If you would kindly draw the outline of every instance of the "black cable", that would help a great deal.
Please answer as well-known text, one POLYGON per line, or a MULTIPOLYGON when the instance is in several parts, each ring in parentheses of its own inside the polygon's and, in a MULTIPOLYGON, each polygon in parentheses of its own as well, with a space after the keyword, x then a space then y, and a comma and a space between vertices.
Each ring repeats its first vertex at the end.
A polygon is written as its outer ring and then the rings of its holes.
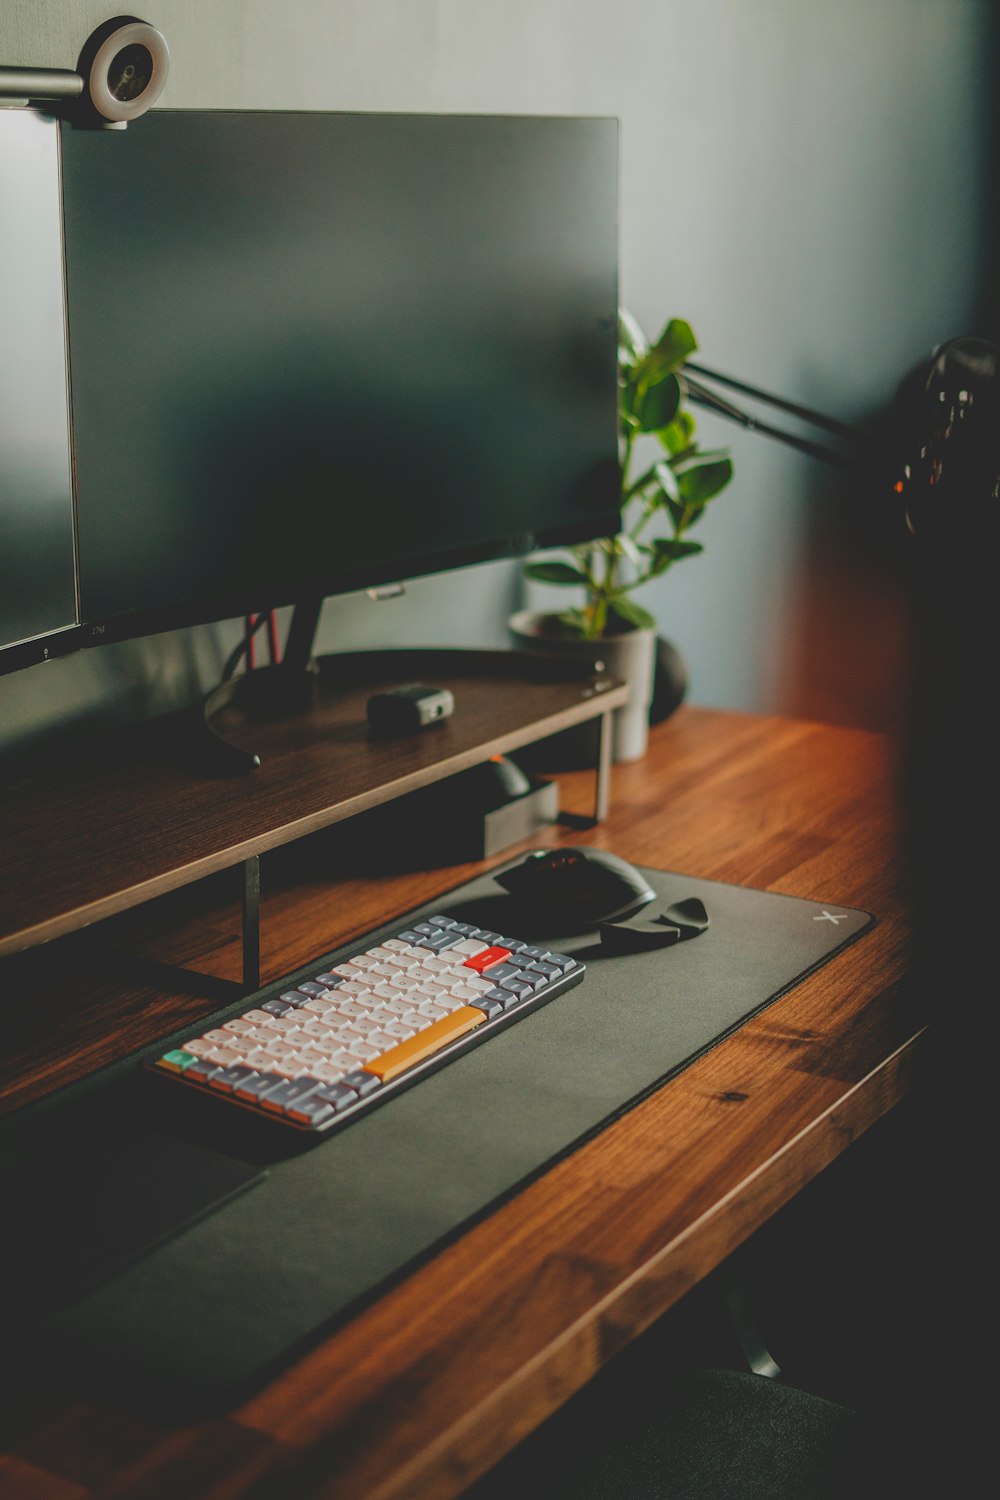
POLYGON ((250 628, 246 630, 243 637, 231 653, 224 666, 221 678, 223 682, 230 680, 243 658, 248 654, 251 641, 259 629, 263 627, 269 617, 265 612, 258 615, 250 628))

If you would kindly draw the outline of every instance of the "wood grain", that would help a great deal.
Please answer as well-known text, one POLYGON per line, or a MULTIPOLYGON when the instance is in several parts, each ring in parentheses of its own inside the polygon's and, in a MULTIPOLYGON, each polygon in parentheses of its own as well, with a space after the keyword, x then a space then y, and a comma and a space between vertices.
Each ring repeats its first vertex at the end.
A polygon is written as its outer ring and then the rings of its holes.
POLYGON ((623 705, 628 690, 603 674, 560 682, 517 670, 518 653, 468 653, 477 664, 498 660, 507 670, 455 669, 459 652, 398 654, 395 672, 385 669, 376 683, 333 674, 319 678, 313 708, 286 716, 252 715, 235 703, 219 716, 230 740, 261 755, 256 771, 236 776, 206 776, 190 715, 178 715, 92 741, 5 775, 0 793, 0 957, 51 940, 474 765, 623 705), (435 654, 444 657, 446 669, 434 681, 454 693, 455 713, 424 732, 392 739, 373 737, 365 713, 373 687, 404 683, 435 654))
MULTIPOLYGON (((456 1496, 742 1242, 921 1080, 923 1022, 906 985, 909 956, 908 890, 896 810, 897 754, 891 742, 868 732, 685 708, 654 730, 646 758, 613 768, 611 815, 585 838, 643 864, 866 909, 879 919, 870 932, 430 1261, 231 1414, 190 1428, 158 1428, 79 1395, 26 1388, 1 1422, 0 1493, 112 1497, 285 1496, 377 1500, 456 1496)), ((306 849, 297 878, 291 858, 264 888, 265 972, 275 975, 486 868, 483 864, 360 879, 327 868, 306 849)), ((8 1101, 25 1100, 77 1075, 76 1040, 90 1056, 125 1054, 147 1026, 169 1030, 193 999, 131 991, 128 1000, 95 982, 87 997, 64 1005, 55 1034, 25 1031, 5 1084, 8 1101)), ((237 896, 210 882, 117 920, 162 956, 187 951, 224 973, 236 963, 229 927, 237 896)), ((561 774, 562 807, 586 813, 592 802, 592 777, 561 774)), ((581 842, 580 832, 554 826, 536 843, 581 842)))

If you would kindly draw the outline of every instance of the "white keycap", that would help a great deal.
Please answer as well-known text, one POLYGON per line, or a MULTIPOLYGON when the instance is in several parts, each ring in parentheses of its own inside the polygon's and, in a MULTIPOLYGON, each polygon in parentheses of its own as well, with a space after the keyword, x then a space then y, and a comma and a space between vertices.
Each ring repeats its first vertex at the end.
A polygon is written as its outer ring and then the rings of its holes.
POLYGON ((337 991, 331 991, 328 995, 318 996, 312 998, 296 1010, 295 1014, 300 1014, 304 1012, 310 1014, 322 1014, 335 1008, 337 1002, 335 998, 337 991))
POLYGON ((360 1062, 368 1061, 380 1055, 381 1052, 387 1049, 365 1043, 360 1042, 356 1045, 352 1045, 351 1051, 360 1062))
POLYGON ((305 1023, 296 1014, 295 1018, 291 1016, 276 1018, 270 1031, 284 1040, 301 1031, 305 1023))
POLYGON ((336 1027, 330 1024, 328 1020, 315 1018, 309 1021, 302 1028, 303 1034, 313 1037, 326 1038, 336 1034, 336 1027))
POLYGON ((293 1079, 308 1071, 306 1063, 298 1054, 277 1058, 269 1070, 282 1077, 289 1079, 293 1079))
POLYGON ((372 977, 378 980, 385 980, 398 976, 404 972, 402 966, 394 962, 380 961, 369 972, 372 977))
POLYGON ((480 998, 480 992, 465 983, 457 983, 450 988, 450 994, 451 998, 460 1000, 466 1002, 480 998))
POLYGON ((398 1041, 407 1040, 415 1034, 415 1028, 407 1025, 400 1021, 393 1020, 386 1023, 383 1029, 386 1036, 398 1041))
POLYGON ((334 1065, 331 1061, 324 1061, 316 1064, 310 1071, 310 1076, 317 1078, 322 1083, 330 1083, 339 1081, 348 1069, 334 1065))
POLYGON ((274 1071, 274 1064, 278 1061, 268 1049, 258 1048, 246 1055, 246 1065, 260 1072, 267 1072, 274 1071))
POLYGON ((362 1000, 372 992, 372 982, 367 976, 363 979, 347 981, 332 994, 333 1002, 339 1007, 343 1000, 347 999, 354 1000, 362 1000))
POLYGON ((449 1013, 461 1008, 468 1003, 467 999, 455 995, 453 991, 447 991, 440 995, 433 997, 431 1003, 449 1013))
POLYGON ((239 1048, 228 1048, 216 1046, 209 1056, 207 1060, 216 1062, 221 1066, 228 1067, 243 1063, 247 1049, 239 1048))
POLYGON ((381 1001, 378 1007, 377 1014, 390 1019, 399 1019, 402 1015, 406 1014, 411 1007, 405 996, 401 993, 395 998, 381 1001))
POLYGON ((479 994, 485 994, 494 987, 493 982, 473 971, 466 970, 460 977, 460 981, 463 985, 479 994))
POLYGON ((346 998, 338 1004, 332 1015, 349 1019, 360 1018, 372 1013, 373 1005, 369 994, 365 999, 353 998, 346 998))
POLYGON ((183 1044, 183 1050, 200 1059, 206 1059, 212 1056, 217 1050, 217 1044, 210 1041, 205 1037, 197 1037, 183 1044))
POLYGON ((465 938, 460 941, 447 950, 449 954, 461 954, 467 957, 474 956, 486 950, 489 945, 477 939, 465 938))
POLYGON ((358 1057, 357 1053, 345 1048, 340 1052, 330 1053, 330 1060, 327 1067, 334 1068, 342 1068, 343 1073, 354 1073, 355 1068, 360 1068, 366 1059, 358 1057))
POLYGON ((407 973, 402 973, 396 977, 387 979, 385 983, 390 987, 401 993, 408 993, 416 989, 419 982, 416 976, 412 976, 407 973))

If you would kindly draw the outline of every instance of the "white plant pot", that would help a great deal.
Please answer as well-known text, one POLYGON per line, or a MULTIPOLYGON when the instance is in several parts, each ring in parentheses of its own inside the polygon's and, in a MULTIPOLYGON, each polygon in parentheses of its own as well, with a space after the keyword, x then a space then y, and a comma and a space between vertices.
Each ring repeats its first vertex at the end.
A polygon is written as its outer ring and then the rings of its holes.
POLYGON ((608 675, 626 683, 629 688, 629 703, 613 712, 612 759, 617 762, 638 760, 646 753, 648 741, 650 707, 653 691, 656 637, 653 629, 636 629, 594 641, 581 640, 560 635, 555 627, 558 616, 537 611, 521 611, 509 617, 508 626, 513 645, 521 649, 602 661, 608 675))

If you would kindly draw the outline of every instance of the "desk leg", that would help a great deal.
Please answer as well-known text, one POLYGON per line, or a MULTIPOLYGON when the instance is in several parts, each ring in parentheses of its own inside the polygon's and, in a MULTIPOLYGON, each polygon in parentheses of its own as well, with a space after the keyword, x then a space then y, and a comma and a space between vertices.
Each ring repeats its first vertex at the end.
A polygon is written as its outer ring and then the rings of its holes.
POLYGON ((260 887, 260 864, 258 856, 250 856, 243 864, 242 921, 242 952, 243 988, 248 994, 260 989, 260 928, 259 909, 260 887))
POLYGON ((598 735, 595 777, 595 791, 594 822, 599 823, 606 818, 609 808, 612 731, 612 711, 606 711, 598 718, 598 735))

